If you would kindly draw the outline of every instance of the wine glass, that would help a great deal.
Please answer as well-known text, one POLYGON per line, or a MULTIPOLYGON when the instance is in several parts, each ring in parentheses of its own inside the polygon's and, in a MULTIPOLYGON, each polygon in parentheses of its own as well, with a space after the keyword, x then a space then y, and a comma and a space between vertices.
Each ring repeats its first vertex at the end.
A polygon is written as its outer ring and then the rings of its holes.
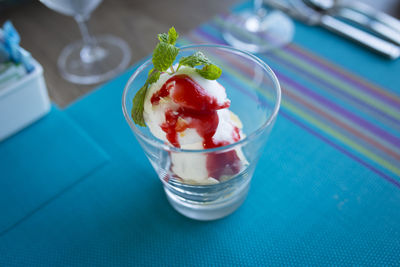
POLYGON ((131 55, 130 50, 126 42, 116 37, 110 35, 95 37, 90 35, 86 24, 92 11, 101 3, 101 0, 39 0, 45 5, 51 9, 68 16, 73 16, 79 27, 82 36, 82 40, 70 44, 64 48, 58 60, 58 67, 61 74, 68 81, 79 84, 91 84, 100 82, 111 78, 126 68, 129 64, 131 55))
POLYGON ((294 25, 292 20, 285 14, 277 10, 267 10, 263 5, 263 0, 254 0, 253 3, 252 9, 246 9, 237 13, 234 13, 228 17, 225 23, 225 28, 223 35, 225 41, 234 47, 256 53, 265 52, 284 46, 292 41, 294 33, 294 25))

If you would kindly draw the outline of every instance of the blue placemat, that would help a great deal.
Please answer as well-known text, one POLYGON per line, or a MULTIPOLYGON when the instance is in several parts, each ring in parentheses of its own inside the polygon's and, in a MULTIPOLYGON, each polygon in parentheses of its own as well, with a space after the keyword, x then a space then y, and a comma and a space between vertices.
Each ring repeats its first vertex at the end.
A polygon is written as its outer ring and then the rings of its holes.
POLYGON ((185 218, 174 211, 167 202, 156 175, 124 122, 119 110, 119 95, 114 91, 127 80, 125 75, 68 109, 68 113, 79 121, 97 142, 106 141, 105 148, 112 160, 101 171, 89 177, 35 214, 31 218, 0 238, 0 264, 23 266, 28 262, 43 266, 97 266, 180 265, 184 266, 231 265, 320 265, 324 263, 363 265, 393 264, 398 262, 398 231, 400 196, 399 190, 359 164, 283 117, 278 120, 267 150, 262 157, 254 178, 248 199, 237 212, 222 220, 211 222, 198 222, 185 218), (103 121, 93 120, 88 116, 77 116, 90 103, 102 103, 103 107, 91 116, 101 116, 103 121))
MULTIPOLYGON (((132 70, 70 106, 66 111, 110 156, 110 162, 34 214, 30 218, 0 237, 0 266, 139 266, 223 266, 241 265, 246 266, 295 265, 310 266, 329 265, 400 266, 400 200, 399 177, 392 165, 396 167, 396 138, 399 138, 397 124, 391 122, 399 115, 395 106, 390 109, 365 101, 370 107, 356 97, 366 95, 359 91, 362 84, 370 92, 386 91, 394 101, 399 93, 393 83, 399 81, 396 74, 400 69, 399 61, 390 63, 336 36, 321 30, 298 24, 295 44, 282 54, 259 55, 278 71, 286 89, 282 109, 254 177, 248 198, 242 207, 229 217, 214 222, 199 222, 188 219, 175 212, 167 202, 159 181, 124 119, 121 110, 121 97, 123 88, 132 70), (330 109, 344 117, 357 116, 357 128, 343 128, 329 117, 317 117, 315 106, 307 106, 303 94, 312 99, 325 111, 330 109), (369 139, 359 142, 353 132, 367 127, 369 139), (343 55, 352 55, 362 67, 354 69, 350 59, 344 59, 343 55), (306 63, 303 72, 297 71, 295 57, 306 63), (391 142, 394 143, 389 151, 378 150, 391 142), (330 70, 315 74, 317 62, 320 70, 326 67, 330 70), (374 73, 384 73, 389 63, 391 71, 380 77, 374 73), (309 41, 322 38, 325 46, 309 41), (332 103, 322 100, 328 98, 338 106, 333 109, 332 103), (381 116, 382 120, 372 117, 368 120, 368 115, 381 116), (356 78, 347 81, 339 75, 356 78), (357 150, 362 144, 369 150, 357 150), (352 95, 354 99, 349 98, 345 93, 352 95), (380 145, 369 142, 376 140, 380 145)), ((208 40, 207 36, 221 41, 216 33, 223 16, 200 27, 182 42, 208 40)), ((380 100, 385 98, 377 93, 380 100)))
POLYGON ((49 114, 24 130, 0 143, 0 236, 22 221, 26 219, 32 214, 69 187, 105 163, 108 159, 107 154, 92 140, 88 137, 84 131, 56 107, 53 106, 49 114))

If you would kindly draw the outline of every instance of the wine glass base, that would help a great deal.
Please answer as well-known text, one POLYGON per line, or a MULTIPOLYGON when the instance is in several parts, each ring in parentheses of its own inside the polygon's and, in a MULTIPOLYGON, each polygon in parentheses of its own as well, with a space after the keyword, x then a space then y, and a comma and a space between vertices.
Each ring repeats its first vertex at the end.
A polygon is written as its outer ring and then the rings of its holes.
POLYGON ((294 25, 292 20, 285 14, 277 10, 268 11, 268 13, 261 18, 251 11, 245 11, 229 16, 225 23, 226 27, 223 33, 223 37, 227 43, 236 48, 255 53, 266 52, 284 46, 292 41, 294 34, 294 25))
POLYGON ((109 79, 115 76, 126 68, 130 62, 131 54, 129 47, 125 41, 116 37, 107 35, 107 36, 94 37, 97 46, 93 52, 92 57, 84 54, 85 50, 82 51, 84 45, 82 41, 78 41, 71 44, 64 48, 58 60, 58 67, 61 74, 65 79, 73 83, 82 84, 92 84, 101 82, 109 79))

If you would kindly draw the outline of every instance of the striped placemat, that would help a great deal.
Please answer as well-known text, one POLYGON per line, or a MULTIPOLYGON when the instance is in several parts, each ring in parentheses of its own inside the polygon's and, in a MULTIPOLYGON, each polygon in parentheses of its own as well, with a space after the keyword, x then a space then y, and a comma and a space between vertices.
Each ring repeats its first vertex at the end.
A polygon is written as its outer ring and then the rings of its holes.
MULTIPOLYGON (((257 55, 272 67, 281 83, 283 95, 280 114, 311 133, 316 137, 353 159, 394 185, 400 188, 400 97, 399 93, 383 88, 326 59, 301 45, 292 43, 281 49, 268 53, 257 55)), ((226 44, 221 35, 224 29, 226 15, 222 15, 198 28, 181 40, 181 45, 196 43, 209 43, 226 44)), ((231 62, 229 71, 235 76, 239 76, 243 69, 238 62, 231 62)))

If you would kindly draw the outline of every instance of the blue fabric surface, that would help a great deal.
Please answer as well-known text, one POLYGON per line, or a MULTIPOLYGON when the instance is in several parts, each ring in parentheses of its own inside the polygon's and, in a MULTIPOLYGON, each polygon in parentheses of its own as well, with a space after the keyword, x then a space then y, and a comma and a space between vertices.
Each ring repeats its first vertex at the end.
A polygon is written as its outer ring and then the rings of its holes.
POLYGON ((248 199, 237 212, 222 220, 211 222, 198 222, 185 218, 174 211, 168 203, 154 172, 126 124, 119 108, 120 93, 128 75, 124 75, 93 94, 70 107, 67 111, 97 142, 102 143, 111 158, 111 162, 51 203, 2 237, 0 241, 0 265, 23 266, 29 261, 37 266, 82 266, 193 265, 281 265, 316 265, 326 263, 341 265, 394 265, 399 263, 399 225, 400 191, 336 150, 329 147, 284 117, 280 116, 267 148, 256 171, 248 199), (101 104, 101 109, 88 109, 93 103, 101 104), (89 111, 82 117, 83 110, 89 111), (95 120, 98 115, 102 120, 95 120))
POLYGON ((123 86, 130 74, 126 74, 68 108, 67 113, 77 121, 97 142, 102 144, 111 158, 110 163, 55 200, 0 239, 0 265, 23 266, 28 262, 40 266, 83 266, 192 265, 204 266, 211 265, 319 265, 323 264, 344 265, 396 265, 400 264, 399 251, 400 193, 399 189, 379 178, 373 173, 292 123, 289 117, 280 116, 271 137, 267 148, 256 171, 248 199, 237 212, 222 220, 211 222, 198 222, 185 218, 174 211, 167 202, 160 183, 125 122, 120 109, 120 99, 123 86))
MULTIPOLYGON (((248 198, 238 211, 224 219, 210 222, 199 222, 188 219, 176 213, 166 200, 160 182, 124 119, 121 110, 121 97, 123 88, 133 70, 130 70, 69 107, 66 111, 110 157, 110 162, 56 198, 26 220, 0 237, 0 266, 205 266, 318 266, 322 265, 345 266, 400 266, 400 189, 318 137, 289 112, 281 111, 254 176, 248 198)), ((361 66, 354 71, 379 82, 391 90, 396 90, 393 84, 398 81, 397 73, 386 72, 390 63, 349 43, 343 44, 340 38, 320 30, 297 25, 296 42, 309 47, 347 68, 355 68, 357 64, 361 66), (313 41, 314 35, 322 36, 322 42, 338 42, 337 49, 331 49, 313 41), (376 73, 387 73, 380 77, 376 73), (352 58, 359 61, 352 64, 352 58)))
POLYGON ((64 190, 109 160, 107 154, 94 142, 67 116, 57 108, 53 106, 49 114, 24 130, 0 143, 0 171, 1 175, 0 182, 0 235, 37 210, 64 190))

